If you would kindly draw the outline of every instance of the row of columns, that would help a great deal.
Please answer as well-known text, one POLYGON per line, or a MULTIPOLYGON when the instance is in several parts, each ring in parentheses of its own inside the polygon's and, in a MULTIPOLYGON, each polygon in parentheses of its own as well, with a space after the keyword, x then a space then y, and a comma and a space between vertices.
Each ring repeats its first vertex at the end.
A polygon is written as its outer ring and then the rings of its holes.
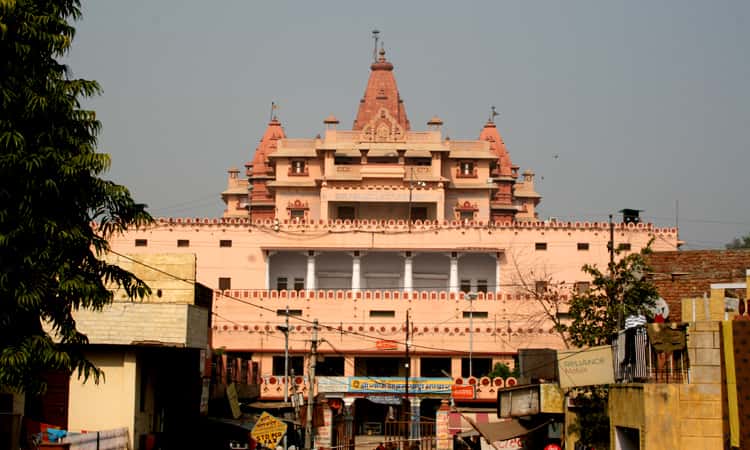
MULTIPOLYGON (((316 252, 311 250, 307 254, 307 258, 305 284, 305 289, 309 291, 316 289, 316 252)), ((459 253, 453 251, 450 255, 449 278, 449 292, 457 292, 460 290, 458 265, 459 253)), ((413 279, 413 255, 411 251, 405 252, 404 267, 404 273, 403 291, 412 293, 414 284, 413 279)), ((361 287, 361 255, 359 251, 352 252, 352 270, 351 289, 357 292, 361 287)), ((495 290, 499 290, 501 278, 500 258, 501 254, 497 253, 493 256, 495 259, 495 290)), ((270 274, 270 257, 273 253, 269 252, 266 259, 266 284, 269 290, 271 285, 270 274)))

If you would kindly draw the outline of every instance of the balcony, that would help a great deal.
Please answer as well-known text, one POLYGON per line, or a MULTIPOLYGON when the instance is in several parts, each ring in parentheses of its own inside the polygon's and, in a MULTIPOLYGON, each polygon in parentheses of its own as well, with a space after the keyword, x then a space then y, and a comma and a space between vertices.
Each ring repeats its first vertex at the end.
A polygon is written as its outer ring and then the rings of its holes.
POLYGON ((613 345, 615 380, 622 383, 635 382, 679 384, 688 383, 690 367, 684 327, 672 329, 663 325, 659 334, 655 334, 653 325, 652 330, 647 332, 647 327, 637 327, 627 331, 621 331, 613 345))
MULTIPOLYGON (((259 290, 238 290, 214 291, 214 300, 219 300, 223 297, 230 297, 239 299, 278 300, 294 299, 347 300, 359 299, 370 300, 422 300, 426 301, 443 300, 463 300, 467 297, 465 292, 433 291, 414 291, 410 292, 401 290, 347 290, 343 289, 317 290, 259 290)), ((499 292, 477 292, 475 300, 529 300, 532 296, 523 294, 503 294, 499 292)))

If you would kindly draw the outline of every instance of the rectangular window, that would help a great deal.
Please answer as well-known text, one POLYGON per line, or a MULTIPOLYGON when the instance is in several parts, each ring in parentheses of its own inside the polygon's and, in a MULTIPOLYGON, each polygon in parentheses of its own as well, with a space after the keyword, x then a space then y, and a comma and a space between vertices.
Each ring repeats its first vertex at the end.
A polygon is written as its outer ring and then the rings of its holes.
POLYGON ((487 293, 488 289, 488 285, 487 280, 480 279, 478 280, 477 281, 477 287, 476 291, 479 292, 487 293))
POLYGON ((460 168, 461 170, 461 175, 466 176, 473 176, 474 174, 474 163, 469 161, 468 161, 461 162, 460 168))
POLYGON ((463 311, 463 317, 464 319, 468 319, 472 317, 472 315, 474 319, 484 319, 488 318, 488 312, 486 311, 463 311))
MULTIPOLYGON (((303 375, 304 365, 304 356, 289 356, 288 363, 289 376, 291 377, 292 373, 296 375, 303 375)), ((281 356, 273 356, 272 367, 272 376, 284 376, 285 358, 282 354, 281 356)))
POLYGON ((295 219, 295 218, 300 219, 304 219, 305 215, 305 210, 303 209, 290 209, 290 218, 295 219))
POLYGON ((460 220, 463 221, 469 221, 474 219, 474 211, 470 210, 464 210, 460 211, 460 220))
MULTIPOLYGON (((298 309, 289 309, 288 312, 289 316, 302 316, 302 310, 298 309)), ((287 309, 278 309, 276 312, 277 316, 286 316, 287 309)))
POLYGON ((148 243, 147 239, 136 239, 135 242, 135 246, 138 247, 146 247, 148 243))
POLYGON ((422 357, 420 360, 420 377, 450 377, 451 369, 451 358, 444 358, 422 357))
POLYGON ((538 294, 542 294, 546 293, 548 288, 548 284, 547 281, 536 281, 535 284, 535 293, 538 294))
POLYGON ((316 362, 316 369, 315 374, 321 376, 344 376, 344 357, 326 356, 324 360, 316 362))
POLYGON ((395 316, 395 311, 391 310, 370 310, 369 315, 370 317, 389 318, 394 318, 395 316))
POLYGON ((231 289, 231 278, 227 277, 220 277, 218 280, 218 284, 219 290, 223 290, 222 291, 231 289))
POLYGON ((288 287, 288 281, 286 277, 278 277, 277 280, 276 286, 276 290, 286 290, 288 287))
POLYGON ((631 249, 631 244, 629 243, 621 243, 620 245, 619 243, 618 249, 622 251, 630 251, 631 249))
POLYGON ((475 357, 471 359, 471 364, 469 364, 469 358, 462 358, 461 363, 461 376, 465 378, 470 376, 470 365, 471 367, 471 376, 478 378, 485 376, 492 370, 492 358, 481 358, 475 357))
POLYGON ((535 250, 539 251, 543 251, 547 250, 547 243, 545 242, 539 242, 535 243, 535 250))
POLYGON ((462 279, 460 282, 460 291, 465 293, 469 293, 471 290, 471 280, 469 279, 462 279))
POLYGON ((190 241, 186 239, 178 239, 177 242, 177 247, 189 247, 190 243, 190 241))
POLYGON ((292 173, 296 175, 303 175, 306 173, 305 166, 305 161, 303 160, 293 160, 292 163, 292 173))
POLYGON ((304 278, 294 278, 294 290, 298 291, 306 289, 305 288, 305 282, 304 278))
POLYGON ((575 282, 574 288, 575 292, 575 294, 581 295, 585 293, 589 290, 590 286, 590 283, 585 281, 578 281, 580 282, 575 282))
POLYGON ((577 250, 580 251, 588 251, 589 249, 589 243, 577 243, 577 250))
POLYGON ((233 247, 232 246, 233 242, 231 241, 233 240, 220 240, 219 242, 219 246, 223 248, 233 247))

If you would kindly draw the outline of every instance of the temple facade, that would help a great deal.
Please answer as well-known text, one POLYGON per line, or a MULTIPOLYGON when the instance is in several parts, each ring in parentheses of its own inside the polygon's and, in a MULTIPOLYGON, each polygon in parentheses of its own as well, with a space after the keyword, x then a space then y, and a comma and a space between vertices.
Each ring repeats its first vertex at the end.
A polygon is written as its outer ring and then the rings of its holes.
POLYGON ((588 289, 589 278, 579 270, 585 264, 608 265, 610 232, 615 245, 636 252, 653 240, 653 250, 676 250, 678 242, 677 230, 642 223, 636 219, 614 224, 539 220, 536 209, 541 199, 534 186, 534 173, 515 166, 491 115, 476 139, 454 140, 444 136, 440 118, 430 118, 424 131, 413 130, 394 78, 394 67, 381 50, 371 67, 370 76, 351 128, 345 130, 335 116, 325 117, 323 134, 311 139, 288 138, 277 117, 272 118, 242 177, 238 169, 230 169, 227 188, 221 195, 226 207, 222 218, 160 218, 150 227, 113 239, 112 249, 136 258, 143 253, 196 253, 197 281, 214 289, 211 347, 222 350, 223 380, 260 380, 260 400, 282 400, 284 393, 307 392, 309 367, 315 362, 317 391, 354 414, 357 432, 377 431, 391 405, 397 408, 408 384, 413 416, 427 416, 447 397, 466 404, 496 401, 495 388, 515 381, 487 376, 496 362, 512 365, 519 348, 563 348, 563 341, 553 329, 550 314, 565 318, 566 302, 575 291, 588 289), (560 299, 558 310, 546 310, 542 302, 553 295, 560 299), (319 360, 310 360, 311 343, 315 335, 319 360), (288 377, 284 377, 285 342, 290 352, 288 377))

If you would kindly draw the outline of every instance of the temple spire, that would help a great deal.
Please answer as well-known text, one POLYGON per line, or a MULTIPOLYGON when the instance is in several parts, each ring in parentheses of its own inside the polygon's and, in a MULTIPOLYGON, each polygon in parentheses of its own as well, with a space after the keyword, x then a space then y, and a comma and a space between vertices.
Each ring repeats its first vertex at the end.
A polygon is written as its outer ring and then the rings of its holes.
MULTIPOLYGON (((368 122, 377 117, 381 109, 385 109, 398 123, 407 132, 410 127, 403 102, 400 96, 393 72, 394 65, 386 59, 386 53, 381 41, 381 47, 370 67, 371 71, 364 95, 360 102, 356 118, 352 130, 362 130, 368 122)), ((378 35, 375 30, 373 34, 375 41, 375 49, 377 49, 378 35)))

